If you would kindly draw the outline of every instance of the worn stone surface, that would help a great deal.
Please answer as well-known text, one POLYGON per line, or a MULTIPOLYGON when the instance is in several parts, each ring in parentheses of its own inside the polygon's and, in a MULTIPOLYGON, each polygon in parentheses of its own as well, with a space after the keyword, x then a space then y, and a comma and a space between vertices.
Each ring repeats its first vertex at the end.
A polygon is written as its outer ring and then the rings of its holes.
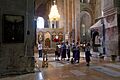
POLYGON ((34 1, 32 0, 0 0, 0 73, 1 75, 10 74, 18 74, 24 72, 32 72, 34 67, 34 58, 32 57, 33 55, 34 36, 35 27, 33 25, 34 8, 34 1), (24 16, 24 43, 9 43, 11 44, 3 43, 2 40, 2 25, 3 27, 2 22, 3 14, 20 15, 24 16), (29 29, 30 33, 28 36, 26 33, 29 29))

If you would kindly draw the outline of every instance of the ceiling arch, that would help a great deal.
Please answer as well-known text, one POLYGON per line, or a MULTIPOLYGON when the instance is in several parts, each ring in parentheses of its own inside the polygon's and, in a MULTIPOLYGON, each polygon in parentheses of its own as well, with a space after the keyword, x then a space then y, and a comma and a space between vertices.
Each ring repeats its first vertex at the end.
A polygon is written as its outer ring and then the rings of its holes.
POLYGON ((82 11, 80 14, 81 25, 84 24, 88 27, 90 27, 92 22, 92 18, 90 14, 91 13, 89 13, 86 11, 82 11))

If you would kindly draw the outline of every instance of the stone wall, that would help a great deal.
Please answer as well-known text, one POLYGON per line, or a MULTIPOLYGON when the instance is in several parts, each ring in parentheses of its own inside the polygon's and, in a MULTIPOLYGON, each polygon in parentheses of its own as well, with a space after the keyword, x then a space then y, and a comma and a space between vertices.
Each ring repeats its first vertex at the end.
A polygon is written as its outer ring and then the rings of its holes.
POLYGON ((95 17, 97 18, 101 17, 102 13, 101 15, 101 0, 96 0, 96 4, 95 11, 95 17))
POLYGON ((106 32, 105 30, 106 37, 105 35, 105 40, 106 54, 111 55, 117 55, 118 57, 119 43, 118 45, 119 41, 118 38, 119 40, 118 36, 119 38, 119 33, 118 28, 119 30, 118 26, 119 27, 117 23, 118 23, 117 16, 118 18, 117 13, 118 15, 117 10, 115 5, 114 7, 115 3, 114 2, 116 1, 112 0, 104 0, 104 2, 103 6, 104 4, 103 9, 104 14, 107 24, 107 26, 105 23, 105 27, 107 27, 106 32))
MULTIPOLYGON (((34 40, 35 36, 34 38, 35 27, 33 25, 34 9, 34 1, 32 0, 0 0, 0 77, 1 75, 10 74, 16 74, 29 72, 33 72, 34 66, 33 50, 34 44, 34 40), (3 32, 2 29, 2 25, 3 27, 2 22, 3 22, 2 19, 3 14, 17 15, 21 15, 24 16, 24 42, 18 43, 15 42, 11 43, 3 43, 2 38, 3 37, 2 32, 3 32), (27 33, 28 31, 28 35, 27 33)), ((7 33, 6 31, 5 33, 7 33)))

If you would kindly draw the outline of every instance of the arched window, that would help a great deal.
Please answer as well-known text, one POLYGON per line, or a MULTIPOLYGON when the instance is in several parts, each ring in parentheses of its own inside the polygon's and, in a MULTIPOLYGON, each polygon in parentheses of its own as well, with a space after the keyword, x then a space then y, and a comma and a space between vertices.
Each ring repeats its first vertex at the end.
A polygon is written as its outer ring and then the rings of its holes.
POLYGON ((38 17, 37 20, 37 28, 44 28, 44 19, 42 17, 38 17))

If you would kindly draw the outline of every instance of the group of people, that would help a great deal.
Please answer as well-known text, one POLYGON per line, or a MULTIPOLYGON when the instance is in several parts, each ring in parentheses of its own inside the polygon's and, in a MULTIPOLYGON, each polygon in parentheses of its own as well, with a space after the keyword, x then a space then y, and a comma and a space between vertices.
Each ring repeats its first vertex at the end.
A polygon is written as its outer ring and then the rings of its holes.
POLYGON ((66 43, 64 42, 63 42, 61 43, 56 44, 55 56, 55 60, 58 60, 59 62, 59 57, 61 57, 61 60, 65 60, 66 56, 67 53, 67 59, 68 57, 67 61, 71 60, 70 59, 70 45, 67 41, 66 43))
MULTIPOLYGON (((55 60, 59 61, 61 57, 61 60, 65 60, 66 57, 67 59, 67 61, 71 61, 71 63, 79 63, 80 59, 80 47, 79 42, 74 43, 76 42, 73 40, 72 44, 69 44, 68 40, 67 42, 57 43, 56 45, 55 56, 55 60), (72 57, 70 53, 70 52, 72 52, 72 57)), ((91 53, 90 52, 90 43, 87 43, 85 49, 85 57, 87 64, 87 66, 89 66, 91 53)), ((42 57, 42 44, 40 41, 38 44, 39 57, 42 57)))
MULTIPOLYGON (((56 45, 55 56, 55 60, 59 61, 61 57, 61 60, 65 60, 66 57, 67 59, 67 61, 71 61, 71 63, 79 63, 80 59, 80 47, 79 42, 74 43, 76 42, 73 40, 72 44, 69 44, 68 40, 67 42, 57 43, 56 45), (70 52, 72 52, 72 57, 70 53, 70 52), (71 57, 73 58, 70 58, 71 57)), ((87 64, 87 66, 89 66, 91 53, 90 52, 90 43, 87 43, 85 49, 85 57, 87 64)))

